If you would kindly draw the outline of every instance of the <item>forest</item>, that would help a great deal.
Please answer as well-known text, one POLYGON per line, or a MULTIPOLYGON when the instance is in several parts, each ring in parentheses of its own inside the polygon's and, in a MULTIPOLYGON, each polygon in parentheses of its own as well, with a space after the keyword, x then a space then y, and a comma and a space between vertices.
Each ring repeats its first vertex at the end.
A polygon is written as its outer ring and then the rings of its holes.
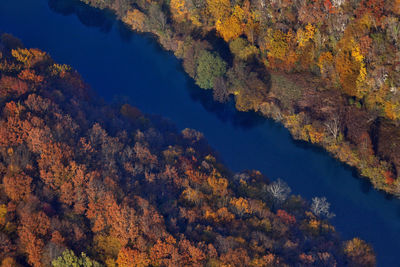
POLYGON ((181 60, 185 71, 202 89, 212 89, 216 101, 225 102, 233 98, 239 111, 253 110, 282 123, 292 134, 295 139, 306 141, 322 147, 338 159, 356 168, 361 176, 369 178, 375 188, 400 196, 400 51, 400 0, 232 0, 55 0, 52 5, 67 5, 77 1, 81 1, 97 8, 110 10, 134 31, 153 34, 164 49, 171 51, 181 60))
POLYGON ((150 116, 127 104, 106 105, 69 65, 55 63, 47 53, 36 49, 28 49, 16 38, 8 34, 2 34, 0 41, 0 267, 31 266, 243 266, 375 266, 376 261, 372 247, 360 238, 343 241, 328 220, 334 216, 326 199, 318 196, 308 201, 294 194, 283 180, 271 181, 257 170, 248 170, 235 174, 222 164, 201 133, 190 128, 180 132, 167 120, 155 115, 150 116))

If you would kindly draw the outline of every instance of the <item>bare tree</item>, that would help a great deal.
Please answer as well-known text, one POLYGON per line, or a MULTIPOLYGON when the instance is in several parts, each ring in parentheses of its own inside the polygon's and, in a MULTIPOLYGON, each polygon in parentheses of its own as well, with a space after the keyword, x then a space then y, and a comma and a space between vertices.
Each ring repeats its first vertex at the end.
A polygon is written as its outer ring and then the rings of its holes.
POLYGON ((216 77, 214 81, 214 86, 213 96, 214 100, 219 101, 217 102, 223 103, 227 102, 229 99, 229 93, 226 84, 225 79, 222 77, 216 77))
POLYGON ((165 30, 167 22, 167 19, 163 11, 162 11, 160 6, 156 4, 152 4, 150 7, 149 11, 150 23, 154 25, 158 30, 163 31, 165 30))
POLYGON ((311 210, 316 216, 322 217, 331 218, 335 216, 335 214, 330 212, 329 210, 330 208, 330 204, 331 203, 327 202, 326 197, 315 197, 312 199, 311 210))
POLYGON ((340 131, 340 122, 338 116, 335 116, 328 121, 324 123, 325 126, 327 130, 334 138, 336 140, 340 131))
POLYGON ((277 180, 273 182, 269 185, 267 187, 267 191, 272 197, 275 202, 280 203, 284 202, 288 197, 291 191, 290 187, 283 181, 281 179, 277 179, 277 180))
POLYGON ((345 1, 346 0, 332 0, 332 3, 335 8, 337 8, 341 6, 345 1))

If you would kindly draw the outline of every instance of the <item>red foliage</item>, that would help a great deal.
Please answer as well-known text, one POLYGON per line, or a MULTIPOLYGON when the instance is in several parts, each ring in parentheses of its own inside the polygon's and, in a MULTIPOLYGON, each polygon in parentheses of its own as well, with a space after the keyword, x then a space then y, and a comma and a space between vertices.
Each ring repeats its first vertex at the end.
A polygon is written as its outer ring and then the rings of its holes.
POLYGON ((382 17, 384 14, 384 7, 385 3, 384 0, 363 0, 356 11, 356 15, 359 19, 360 18, 364 15, 369 13, 370 14, 375 18, 378 23, 381 21, 382 17))
POLYGON ((277 215, 282 221, 283 222, 286 224, 295 224, 296 222, 296 218, 292 215, 291 215, 285 211, 280 209, 278 210, 277 211, 277 215))
POLYGON ((11 95, 15 96, 19 96, 28 92, 29 88, 28 84, 20 79, 8 76, 2 76, 0 80, 0 89, 1 87, 0 93, 0 97, 5 98, 11 95))
POLYGON ((394 182, 395 181, 393 173, 389 171, 386 171, 384 174, 384 176, 386 180, 385 180, 388 185, 392 185, 394 182))

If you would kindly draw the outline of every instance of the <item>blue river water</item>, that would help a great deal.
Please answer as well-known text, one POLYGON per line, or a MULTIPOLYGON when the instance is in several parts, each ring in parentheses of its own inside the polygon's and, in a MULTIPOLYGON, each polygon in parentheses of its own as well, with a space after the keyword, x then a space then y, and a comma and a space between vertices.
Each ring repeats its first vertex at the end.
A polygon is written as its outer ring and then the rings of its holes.
POLYGON ((332 220, 333 225, 345 240, 357 236, 371 243, 377 254, 378 266, 399 266, 397 258, 400 251, 400 201, 373 189, 367 181, 356 176, 353 170, 331 158, 327 153, 316 147, 293 140, 288 131, 279 124, 261 117, 253 113, 243 113, 235 111, 231 103, 223 105, 214 103, 210 92, 198 89, 182 70, 179 61, 171 54, 162 50, 152 38, 130 32, 109 14, 68 1, 54 0, 0 0, 0 31, 7 32, 19 37, 27 47, 36 47, 48 52, 59 63, 69 64, 78 71, 97 93, 108 101, 116 99, 130 102, 146 113, 159 114, 171 119, 179 129, 193 128, 203 132, 208 141, 219 153, 224 162, 234 171, 246 169, 259 169, 271 179, 281 178, 289 184, 294 194, 300 194, 308 200, 315 196, 325 196, 331 204, 332 211, 337 215, 332 220))

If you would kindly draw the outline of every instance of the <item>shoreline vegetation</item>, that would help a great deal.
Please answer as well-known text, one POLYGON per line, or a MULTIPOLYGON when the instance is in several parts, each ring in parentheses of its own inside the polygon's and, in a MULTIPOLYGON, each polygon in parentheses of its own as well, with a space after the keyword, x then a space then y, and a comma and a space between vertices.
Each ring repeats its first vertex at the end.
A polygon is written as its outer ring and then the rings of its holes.
POLYGON ((191 129, 179 132, 167 121, 159 117, 145 115, 131 105, 111 106, 105 105, 95 97, 76 71, 69 66, 56 63, 44 51, 24 48, 20 41, 8 34, 0 35, 0 267, 45 266, 63 267, 68 266, 211 266, 375 266, 376 261, 373 249, 364 241, 357 238, 343 242, 329 221, 332 216, 325 198, 313 198, 310 204, 299 196, 291 195, 289 187, 281 180, 271 182, 258 171, 248 171, 233 173, 218 161, 201 133, 191 129))
MULTIPOLYGON (((96 8, 112 10, 117 17, 134 31, 153 34, 164 49, 172 52, 180 60, 186 73, 203 89, 212 89, 216 101, 225 102, 233 95, 238 111, 253 110, 284 125, 295 139, 302 140, 322 147, 334 157, 358 170, 360 175, 369 179, 375 188, 400 197, 400 60, 399 56, 400 40, 400 1, 364 0, 271 1, 183 0, 158 1, 144 0, 78 0, 96 8)), ((66 4, 65 0, 52 2, 66 4)))

